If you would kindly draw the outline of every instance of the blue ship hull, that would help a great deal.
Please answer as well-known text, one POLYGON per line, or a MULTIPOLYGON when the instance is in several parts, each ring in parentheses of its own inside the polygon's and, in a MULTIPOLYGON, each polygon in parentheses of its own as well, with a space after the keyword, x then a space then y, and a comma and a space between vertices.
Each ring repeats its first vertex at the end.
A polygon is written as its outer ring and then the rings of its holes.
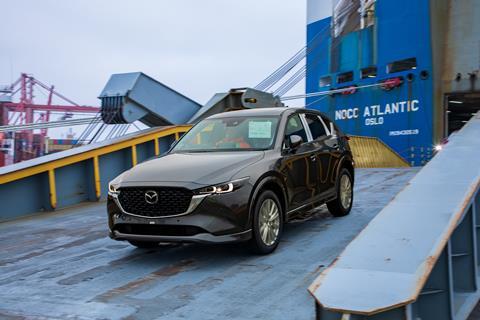
POLYGON ((329 115, 347 134, 378 137, 414 166, 423 165, 432 157, 434 148, 433 93, 433 80, 432 51, 430 25, 430 4, 428 0, 415 0, 393 1, 377 0, 375 10, 375 23, 371 26, 336 37, 332 36, 332 17, 311 23, 307 27, 307 40, 308 44, 306 93, 313 93, 351 87, 357 87, 351 92, 307 98, 306 105, 310 108, 317 109, 329 115), (390 79, 399 79, 403 82, 398 86, 387 90, 379 85, 390 79), (400 61, 416 61, 406 68, 400 61), (370 76, 364 75, 367 70, 374 70, 370 76))

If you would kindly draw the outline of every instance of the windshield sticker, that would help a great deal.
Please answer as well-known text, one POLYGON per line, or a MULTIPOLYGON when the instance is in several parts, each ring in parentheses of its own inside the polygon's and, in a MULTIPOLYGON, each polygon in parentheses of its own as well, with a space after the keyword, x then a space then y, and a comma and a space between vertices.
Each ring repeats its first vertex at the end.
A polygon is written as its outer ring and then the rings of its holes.
POLYGON ((272 129, 272 122, 270 121, 250 121, 249 124, 249 128, 248 137, 251 138, 266 138, 270 139, 272 136, 271 127, 272 129))

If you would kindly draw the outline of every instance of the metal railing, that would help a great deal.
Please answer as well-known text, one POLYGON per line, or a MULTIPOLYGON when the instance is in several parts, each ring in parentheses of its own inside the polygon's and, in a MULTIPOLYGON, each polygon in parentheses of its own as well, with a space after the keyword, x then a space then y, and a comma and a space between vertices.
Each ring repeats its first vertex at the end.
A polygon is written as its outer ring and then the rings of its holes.
POLYGON ((9 166, 0 169, 0 221, 31 214, 41 211, 50 211, 60 207, 64 207, 86 201, 96 201, 106 195, 108 182, 122 172, 144 160, 167 151, 173 141, 178 139, 181 134, 189 130, 191 126, 169 126, 146 130, 119 138, 84 146, 26 161, 9 166))
MULTIPOLYGON (((168 150, 173 139, 178 139, 180 134, 190 130, 190 125, 154 128, 142 131, 119 138, 107 140, 102 142, 83 146, 5 167, 0 168, 0 221, 7 220, 43 211, 49 211, 87 201, 97 201, 106 195, 108 182, 122 172, 142 161, 168 150)), ((382 142, 375 138, 352 136, 351 143, 357 167, 361 168, 384 167, 403 167, 409 165, 402 158, 382 142)))
POLYGON ((480 233, 480 112, 463 129, 450 138, 449 144, 411 180, 408 186, 392 200, 347 247, 337 260, 319 275, 309 289, 315 299, 317 319, 390 319, 434 320, 453 319, 466 319, 480 298, 478 271, 479 267, 480 233))

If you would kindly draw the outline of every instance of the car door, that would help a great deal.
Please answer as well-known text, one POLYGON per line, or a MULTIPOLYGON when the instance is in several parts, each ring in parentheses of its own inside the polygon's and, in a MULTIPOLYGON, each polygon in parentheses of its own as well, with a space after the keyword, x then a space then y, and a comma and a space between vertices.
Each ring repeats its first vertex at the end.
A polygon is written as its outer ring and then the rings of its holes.
POLYGON ((331 142, 332 137, 324 122, 318 114, 314 113, 305 113, 305 119, 312 138, 312 147, 315 151, 316 156, 317 186, 317 194, 321 197, 328 197, 330 193, 334 192, 335 182, 334 175, 337 162, 334 156, 332 156, 338 146, 331 142))
POLYGON ((322 120, 326 127, 328 132, 328 138, 325 142, 327 148, 329 148, 330 154, 332 161, 332 165, 331 167, 333 171, 331 174, 331 186, 334 187, 337 180, 338 169, 341 159, 343 155, 343 150, 340 141, 338 128, 335 125, 330 119, 323 115, 320 115, 321 120, 322 120))
POLYGON ((295 150, 288 149, 284 142, 282 153, 281 168, 280 170, 284 178, 288 191, 288 198, 289 210, 293 210, 304 205, 309 203, 317 194, 316 182, 317 178, 316 165, 315 163, 316 159, 315 151, 312 147, 311 142, 305 128, 304 122, 298 113, 288 117, 284 132, 284 141, 287 141, 291 135, 298 135, 305 141, 295 150))

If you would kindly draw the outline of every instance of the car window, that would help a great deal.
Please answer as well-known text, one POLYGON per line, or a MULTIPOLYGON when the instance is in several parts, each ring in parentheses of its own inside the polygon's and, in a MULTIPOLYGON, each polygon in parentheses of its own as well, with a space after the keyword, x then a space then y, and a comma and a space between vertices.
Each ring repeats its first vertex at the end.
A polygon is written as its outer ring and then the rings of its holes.
POLYGON ((299 115, 297 114, 289 118, 286 126, 285 137, 287 140, 290 136, 295 135, 297 135, 301 137, 305 143, 306 142, 308 141, 305 129, 303 125, 299 115))
POLYGON ((327 127, 328 130, 330 130, 330 128, 332 121, 328 118, 322 115, 321 118, 327 127))
POLYGON ((256 117, 237 117, 239 116, 214 119, 206 119, 200 122, 184 135, 174 148, 172 152, 195 152, 218 151, 264 150, 270 148, 273 144, 276 133, 276 129, 279 121, 279 117, 258 116, 256 117))
POLYGON ((313 114, 306 114, 305 117, 312 136, 312 139, 315 140, 322 137, 327 135, 327 133, 323 124, 318 116, 313 114))

